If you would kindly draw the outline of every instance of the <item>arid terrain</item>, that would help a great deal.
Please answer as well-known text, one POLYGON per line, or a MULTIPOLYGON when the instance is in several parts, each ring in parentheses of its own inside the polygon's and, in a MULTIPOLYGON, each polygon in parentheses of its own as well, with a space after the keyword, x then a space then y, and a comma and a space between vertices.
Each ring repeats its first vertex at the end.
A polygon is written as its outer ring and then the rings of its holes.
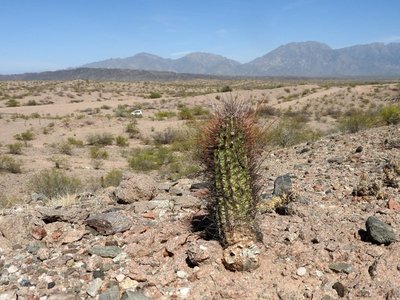
POLYGON ((356 81, 244 80, 199 80, 167 82, 23 81, 0 82, 0 299, 174 299, 400 299, 400 83, 396 81, 360 82, 356 81), (221 261, 222 246, 202 231, 207 225, 205 206, 208 192, 196 155, 196 134, 220 100, 236 97, 251 102, 259 113, 259 125, 266 128, 263 170, 263 201, 269 201, 277 176, 289 174, 297 197, 279 212, 259 212, 258 219, 263 238, 260 268, 252 272, 232 272, 225 269, 221 261), (385 223, 384 229, 396 237, 382 243, 372 240, 365 222, 371 215, 385 223), (132 110, 142 110, 143 117, 132 117, 132 110))

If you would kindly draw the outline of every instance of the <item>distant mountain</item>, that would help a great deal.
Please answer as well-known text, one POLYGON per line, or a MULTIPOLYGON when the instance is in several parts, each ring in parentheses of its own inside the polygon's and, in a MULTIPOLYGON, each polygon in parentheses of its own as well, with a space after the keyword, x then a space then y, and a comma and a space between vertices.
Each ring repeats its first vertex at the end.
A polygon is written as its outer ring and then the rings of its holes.
POLYGON ((17 80, 70 80, 83 79, 103 81, 135 81, 148 80, 161 81, 176 80, 205 79, 215 78, 215 76, 198 74, 190 74, 170 72, 151 71, 139 70, 113 69, 87 68, 75 68, 77 69, 72 69, 47 72, 18 74, 12 75, 0 75, 0 81, 17 80))
POLYGON ((375 76, 384 77, 400 76, 400 43, 393 43, 389 44, 377 43, 348 47, 340 49, 332 49, 328 45, 318 42, 310 41, 304 42, 290 43, 279 47, 263 56, 244 64, 238 62, 219 55, 198 52, 192 53, 178 59, 168 59, 146 53, 141 53, 131 57, 111 59, 87 64, 83 66, 89 68, 134 69, 183 73, 237 76, 279 76, 334 77, 364 76, 371 77, 375 76))

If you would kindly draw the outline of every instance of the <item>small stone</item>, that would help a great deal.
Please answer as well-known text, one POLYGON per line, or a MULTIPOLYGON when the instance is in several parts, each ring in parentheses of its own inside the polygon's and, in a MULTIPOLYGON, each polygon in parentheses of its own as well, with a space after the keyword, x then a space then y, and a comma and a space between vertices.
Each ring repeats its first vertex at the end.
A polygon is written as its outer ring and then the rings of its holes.
POLYGON ((349 274, 354 271, 353 267, 350 264, 342 262, 337 262, 339 263, 333 263, 329 265, 329 269, 330 269, 338 273, 344 273, 349 274))
POLYGON ((47 233, 44 227, 40 226, 36 226, 31 229, 31 236, 37 240, 42 240, 47 234, 47 233))
POLYGON ((83 226, 83 228, 70 230, 66 233, 63 239, 62 244, 67 244, 75 242, 81 240, 84 235, 86 234, 86 231, 83 226))
POLYGON ((186 278, 188 274, 184 271, 180 270, 176 272, 178 278, 182 279, 186 278))
POLYGON ((125 278, 125 275, 123 274, 119 274, 115 277, 118 282, 122 282, 125 278))
POLYGON ((27 249, 28 253, 32 254, 33 255, 37 255, 39 249, 45 246, 44 245, 42 242, 38 242, 36 241, 34 242, 33 242, 29 244, 28 243, 27 249))
POLYGON ((363 147, 362 146, 358 146, 355 151, 355 153, 359 153, 363 151, 363 147))
POLYGON ((108 289, 103 293, 99 295, 99 300, 119 300, 120 298, 120 291, 118 286, 116 284, 108 289))
POLYGON ((11 274, 12 274, 18 271, 18 269, 15 265, 11 265, 11 266, 7 268, 8 273, 11 274))
POLYGON ((178 292, 181 298, 186 299, 188 297, 190 290, 190 288, 188 287, 181 287, 183 288, 179 288, 178 292))
POLYGON ((122 295, 121 299, 119 300, 153 300, 153 299, 146 296, 141 293, 142 292, 126 290, 122 295))
POLYGON ((101 287, 103 282, 102 279, 98 278, 97 278, 90 282, 87 288, 87 294, 91 296, 91 297, 95 297, 98 293, 98 292, 101 287))
POLYGON ((56 283, 53 281, 49 282, 47 285, 47 289, 53 289, 51 288, 55 287, 56 283))
POLYGON ((122 251, 119 247, 115 246, 96 246, 89 249, 89 253, 97 255, 102 257, 106 257, 113 258, 120 254, 122 251))
POLYGON ((93 279, 100 278, 100 279, 104 279, 105 275, 103 270, 94 270, 93 273, 93 279))
POLYGON ((16 295, 17 290, 16 289, 12 289, 14 290, 11 290, 3 292, 0 293, 0 300, 17 300, 17 293, 16 295))
POLYGON ((38 201, 47 201, 49 200, 48 197, 41 193, 32 192, 31 195, 31 200, 35 202, 38 201))
POLYGON ((33 285, 31 284, 30 280, 24 278, 19 281, 20 286, 25 287, 29 287, 33 285))
POLYGON ((318 278, 321 278, 324 274, 322 271, 318 270, 317 271, 316 269, 315 274, 318 278))
POLYGON ((335 282, 332 287, 337 293, 340 297, 344 297, 346 294, 347 290, 343 284, 339 282, 335 282))
POLYGON ((400 213, 400 203, 394 199, 392 198, 388 200, 387 205, 388 208, 391 209, 395 211, 399 211, 400 213))
POLYGON ((50 258, 50 250, 47 248, 40 248, 37 253, 37 258, 38 258, 42 261, 46 260, 50 258))
POLYGON ((191 191, 203 189, 207 189, 209 188, 209 184, 206 182, 198 182, 200 183, 195 183, 191 184, 190 189, 191 191))
POLYGON ((278 196, 280 196, 284 194, 288 195, 290 192, 292 188, 292 183, 290 175, 286 174, 276 178, 274 182, 274 188, 273 195, 278 196))
POLYGON ((182 190, 179 188, 174 186, 170 188, 169 193, 174 195, 177 196, 182 196, 183 194, 182 190))
POLYGON ((383 244, 387 245, 395 241, 396 241, 396 237, 392 227, 386 224, 375 217, 374 216, 370 216, 366 221, 366 225, 367 233, 372 240, 373 241, 379 244, 383 244))
POLYGON ((133 291, 139 285, 138 281, 132 279, 128 277, 127 277, 120 283, 120 287, 124 290, 132 289, 133 291))
POLYGON ((307 271, 305 267, 299 267, 296 272, 296 273, 298 276, 302 276, 306 275, 307 271))

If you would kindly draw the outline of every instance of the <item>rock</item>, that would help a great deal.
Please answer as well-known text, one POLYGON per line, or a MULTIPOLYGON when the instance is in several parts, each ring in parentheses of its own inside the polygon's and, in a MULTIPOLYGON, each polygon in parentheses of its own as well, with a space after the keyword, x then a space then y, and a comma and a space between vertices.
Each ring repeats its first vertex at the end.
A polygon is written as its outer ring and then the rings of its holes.
POLYGON ((201 202, 198 198, 188 195, 187 195, 174 199, 174 203, 175 207, 184 208, 198 208, 201 206, 201 202))
POLYGON ((41 248, 37 251, 37 258, 41 260, 42 261, 46 260, 50 258, 50 250, 47 248, 43 248, 45 247, 41 248))
POLYGON ((387 205, 388 208, 393 210, 398 211, 400 212, 400 203, 394 199, 392 198, 388 200, 387 205))
POLYGON ((103 293, 99 295, 99 300, 120 300, 120 291, 118 286, 116 284, 108 289, 103 293))
POLYGON ((104 279, 105 275, 103 270, 94 270, 92 276, 93 274, 93 279, 98 278, 104 279))
POLYGON ((182 287, 178 289, 178 294, 181 299, 186 299, 188 297, 190 290, 190 288, 188 287, 182 287))
POLYGON ((197 266, 206 261, 210 258, 210 254, 208 249, 209 248, 201 244, 191 244, 188 249, 186 253, 188 262, 193 266, 197 266))
POLYGON ((198 182, 200 183, 195 183, 191 184, 190 189, 190 191, 192 191, 204 189, 209 189, 209 184, 206 182, 198 182))
POLYGON ((69 230, 64 236, 62 242, 62 244, 67 244, 75 242, 81 240, 82 238, 86 233, 86 231, 84 227, 82 226, 81 228, 69 230))
POLYGON ((288 195, 290 192, 292 188, 292 183, 290 175, 286 174, 276 178, 274 182, 274 188, 273 195, 278 196, 280 196, 284 194, 288 195))
POLYGON ((171 183, 170 182, 167 182, 163 183, 159 183, 157 186, 158 190, 164 192, 169 192, 169 191, 171 187, 171 183))
POLYGON ((338 273, 344 273, 349 274, 354 271, 353 267, 350 264, 342 262, 337 262, 339 263, 333 263, 329 265, 329 269, 330 269, 338 273))
POLYGON ((7 239, 0 235, 0 252, 2 251, 6 252, 7 251, 12 250, 12 243, 8 240, 7 239))
POLYGON ((32 237, 36 239, 37 240, 41 240, 48 234, 43 226, 33 226, 30 233, 32 237))
POLYGON ((139 201, 147 201, 152 199, 156 196, 157 192, 157 185, 154 179, 150 176, 142 174, 125 173, 123 179, 120 184, 116 189, 114 193, 117 198, 118 203, 126 204, 133 203, 139 201))
POLYGON ((102 213, 91 216, 84 221, 87 225, 96 229, 100 233, 104 235, 109 235, 124 231, 129 230, 132 224, 131 220, 122 212, 118 211, 113 212, 102 213))
POLYGON ((169 193, 174 195, 177 196, 181 196, 183 195, 183 191, 178 187, 174 186, 170 188, 169 193))
POLYGON ((296 273, 298 276, 302 276, 306 275, 307 271, 305 267, 299 267, 296 272, 296 273))
MULTIPOLYGON (((10 216, 0 216, 0 238, 2 234, 3 237, 9 241, 12 246, 17 244, 22 245, 26 245, 29 241, 29 230, 26 229, 29 228, 29 221, 28 217, 17 215, 10 216)), ((0 249, 2 246, 0 244, 0 249)))
POLYGON ((119 247, 115 246, 96 246, 89 249, 89 253, 97 255, 102 257, 106 257, 113 258, 120 254, 122 251, 119 247))
POLYGON ((344 162, 344 158, 342 157, 332 157, 334 158, 329 158, 327 161, 329 162, 327 163, 334 164, 332 163, 341 164, 344 162))
POLYGON ((188 275, 185 271, 179 270, 176 272, 177 277, 181 279, 185 279, 188 275))
POLYGON ((45 244, 42 242, 34 241, 36 242, 33 242, 29 244, 28 243, 27 249, 28 253, 31 253, 32 255, 36 255, 39 249, 45 247, 45 244))
POLYGON ((32 286, 32 284, 29 279, 23 278, 19 281, 20 286, 24 287, 28 287, 32 286))
POLYGON ((12 265, 7 268, 7 272, 10 274, 16 273, 18 271, 18 267, 14 266, 16 265, 12 265))
POLYGON ((346 294, 347 290, 344 285, 340 282, 335 282, 332 287, 337 293, 340 297, 344 297, 346 294))
POLYGON ((122 295, 122 296, 120 300, 152 300, 152 298, 150 298, 144 295, 141 292, 135 291, 126 290, 122 295))
POLYGON ((46 223, 61 222, 78 223, 83 220, 86 219, 89 213, 87 211, 77 207, 70 207, 66 208, 62 207, 53 208, 49 207, 40 207, 38 210, 41 215, 42 220, 46 223))
POLYGON ((48 300, 78 300, 78 296, 77 298, 75 295, 71 294, 52 294, 54 295, 50 295, 47 299, 48 300))
POLYGON ((227 247, 224 249, 222 261, 225 266, 228 270, 235 271, 250 271, 258 268, 260 264, 259 259, 260 250, 258 246, 253 242, 240 242, 227 247))
POLYGON ((363 151, 363 147, 362 146, 358 146, 355 151, 355 153, 361 153, 363 151))
POLYGON ((16 295, 17 290, 8 290, 10 291, 1 292, 0 295, 0 300, 17 300, 17 293, 16 295))
POLYGON ((128 290, 130 289, 134 290, 139 285, 138 281, 132 279, 128 277, 127 277, 120 283, 120 287, 124 290, 128 290))
POLYGON ((373 216, 369 216, 366 222, 366 227, 368 236, 375 242, 379 244, 389 244, 395 241, 396 241, 396 237, 392 227, 386 224, 375 217, 373 216))
POLYGON ((95 297, 98 293, 98 292, 101 287, 103 282, 102 279, 98 278, 95 279, 89 283, 89 284, 86 291, 88 295, 92 296, 90 297, 95 297))

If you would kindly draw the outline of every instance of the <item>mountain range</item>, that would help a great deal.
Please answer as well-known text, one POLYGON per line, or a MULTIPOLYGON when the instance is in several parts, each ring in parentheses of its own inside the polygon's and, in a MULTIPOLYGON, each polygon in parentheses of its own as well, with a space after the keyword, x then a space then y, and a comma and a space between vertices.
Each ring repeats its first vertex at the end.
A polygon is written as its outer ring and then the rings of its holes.
POLYGON ((197 52, 191 53, 179 59, 170 59, 147 53, 141 53, 125 58, 114 58, 86 64, 81 67, 90 68, 115 69, 128 69, 199 74, 235 76, 290 76, 313 77, 339 77, 368 76, 391 77, 400 76, 400 43, 392 43, 388 44, 378 43, 359 45, 338 49, 333 49, 327 45, 319 42, 311 41, 290 43, 279 47, 266 54, 247 63, 241 63, 216 54, 197 52))

